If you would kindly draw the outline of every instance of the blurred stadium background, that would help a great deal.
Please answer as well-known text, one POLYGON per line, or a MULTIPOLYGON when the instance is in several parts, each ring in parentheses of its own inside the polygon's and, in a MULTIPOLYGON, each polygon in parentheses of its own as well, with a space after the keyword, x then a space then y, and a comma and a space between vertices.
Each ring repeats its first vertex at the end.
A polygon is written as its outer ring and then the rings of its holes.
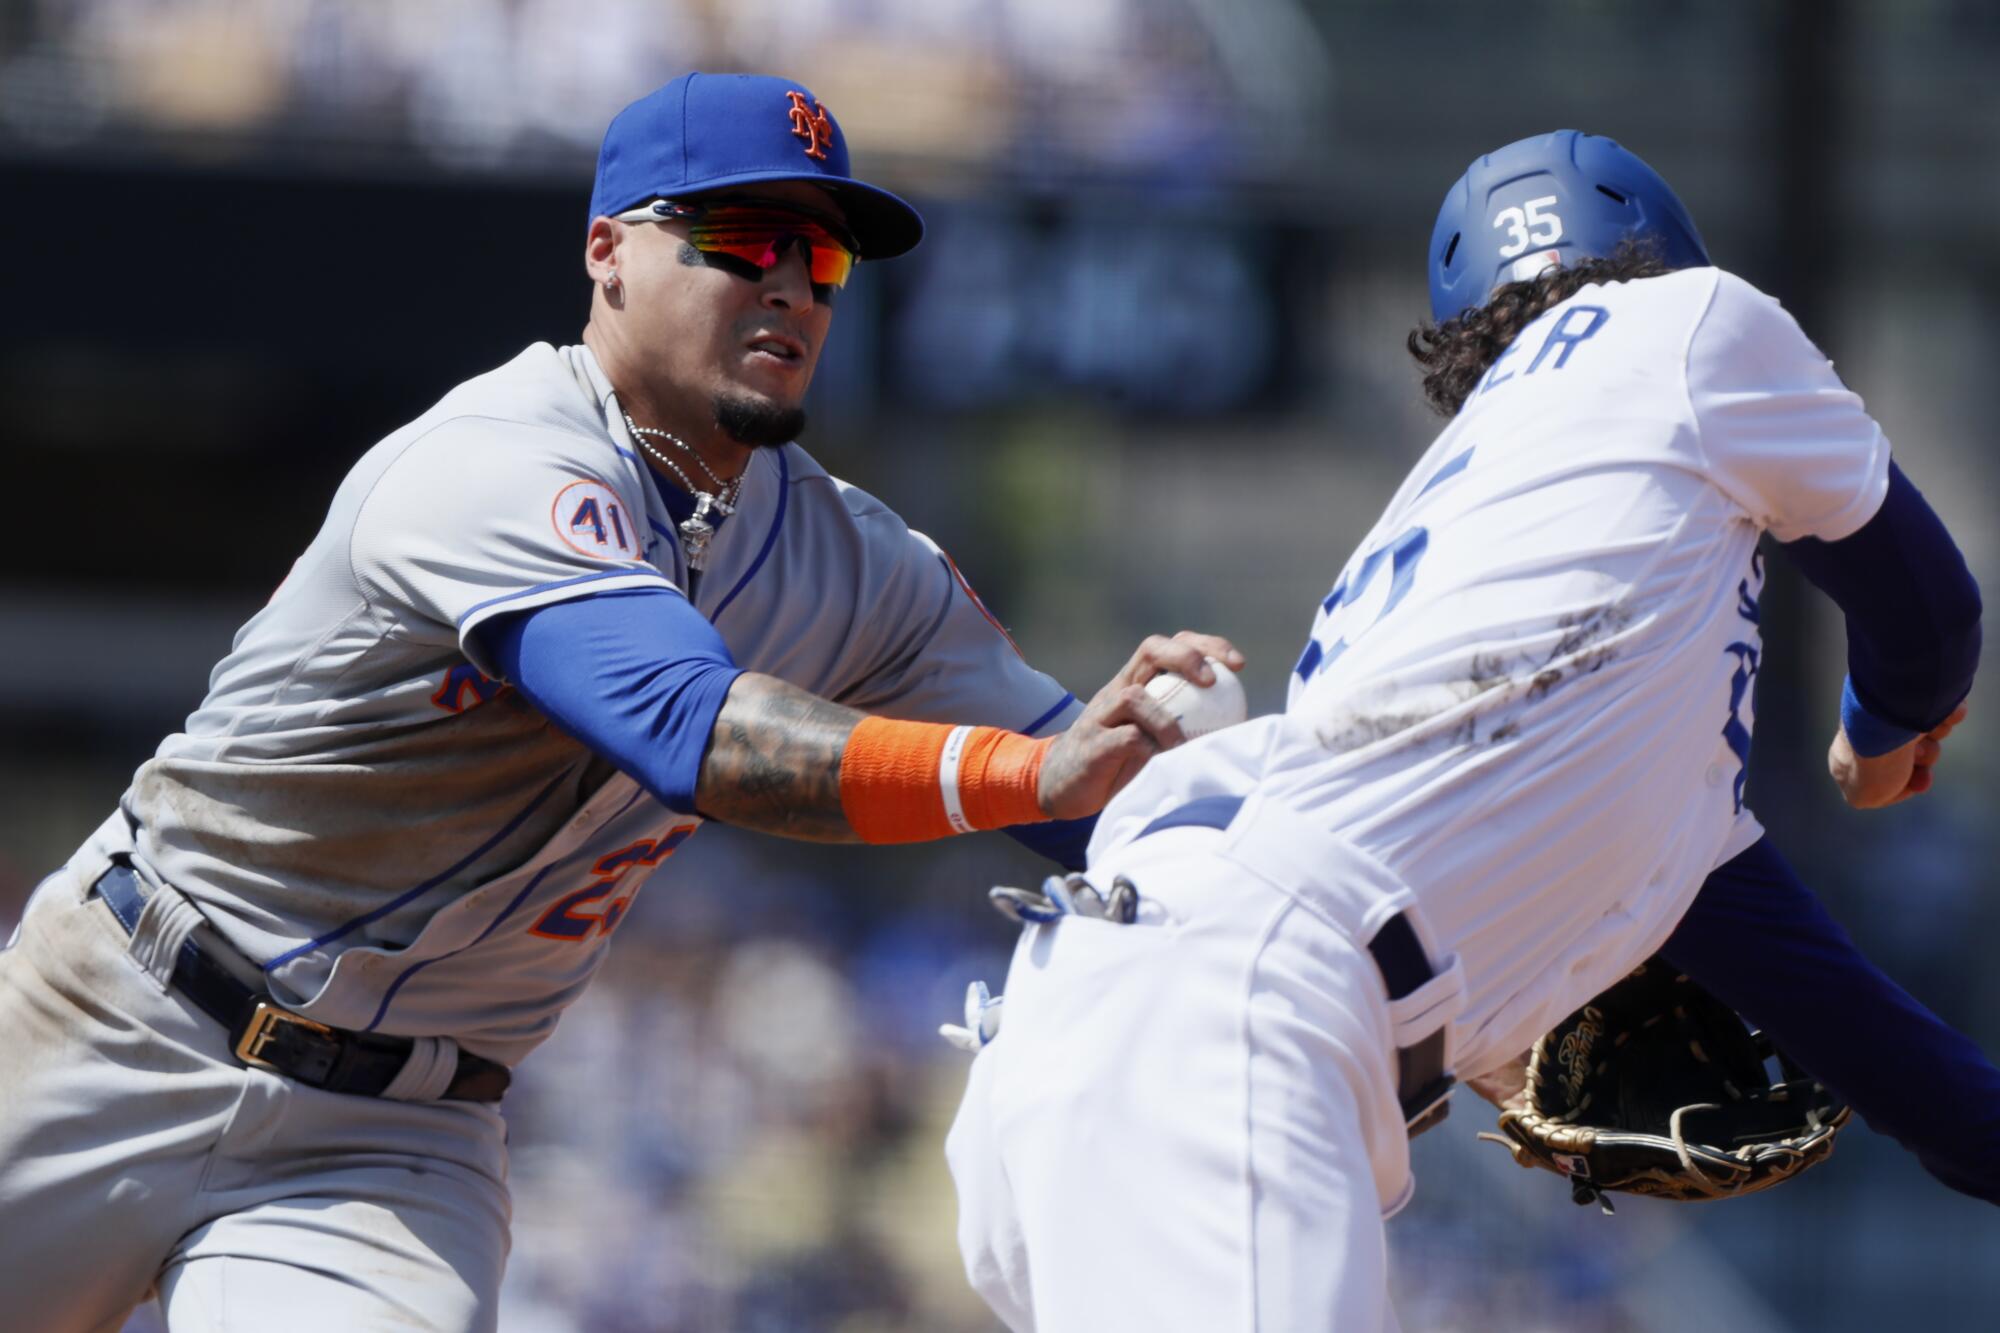
MULTIPOLYGON (((1437 423, 1423 413, 1401 339, 1425 308, 1424 247, 1440 194, 1475 153, 1560 125, 1616 135, 1675 181, 1720 260, 1782 298, 1868 400, 1991 590, 2000 587, 1992 366, 2000 363, 2000 11, 1987 0, 1456 0, 0 0, 0 423, 14 516, 0 531, 0 926, 110 807, 132 769, 199 699, 206 671, 309 538, 344 468, 375 439, 531 340, 575 341, 588 304, 579 258, 594 145, 615 109, 687 67, 785 73, 810 83, 846 126, 862 169, 921 202, 933 233, 916 257, 856 277, 818 377, 809 448, 947 544, 1032 657, 1086 693, 1149 629, 1216 628, 1250 651, 1253 703, 1275 708, 1315 600, 1437 423)), ((964 1067, 933 1035, 971 977, 1000 978, 1012 934, 981 902, 986 884, 1037 876, 1038 864, 998 837, 888 854, 789 845, 707 829, 645 896, 604 975, 509 1095, 517 1224, 502 1324, 510 1333, 987 1331, 993 1327, 958 1278, 941 1144, 964 1067)), ((1855 1128, 1828 1171, 1727 1208, 1582 1210, 1472 1138, 1482 1105, 1468 1097, 1418 1147, 1419 1201, 1391 1226, 1401 1318, 1410 1330, 1991 1329, 2000 1300, 2000 1215, 1935 1183, 1892 1143, 1855 1128)), ((1820 759, 1841 673, 1839 627, 1777 564, 1752 792, 1764 820, 1865 946, 1927 1002, 2000 1053, 1994 706, 1977 707, 1935 796, 1867 820, 1838 810, 1820 759)))

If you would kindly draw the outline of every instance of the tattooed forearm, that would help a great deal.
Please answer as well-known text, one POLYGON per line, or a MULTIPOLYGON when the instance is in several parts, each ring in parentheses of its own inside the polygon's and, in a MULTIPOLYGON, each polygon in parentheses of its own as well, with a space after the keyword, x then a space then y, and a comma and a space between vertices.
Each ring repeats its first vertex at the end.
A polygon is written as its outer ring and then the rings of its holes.
POLYGON ((697 806, 704 815, 730 824, 797 839, 834 842, 858 841, 843 815, 839 786, 840 766, 848 736, 864 714, 830 703, 769 676, 748 672, 735 680, 723 705, 701 767, 697 789, 697 806))

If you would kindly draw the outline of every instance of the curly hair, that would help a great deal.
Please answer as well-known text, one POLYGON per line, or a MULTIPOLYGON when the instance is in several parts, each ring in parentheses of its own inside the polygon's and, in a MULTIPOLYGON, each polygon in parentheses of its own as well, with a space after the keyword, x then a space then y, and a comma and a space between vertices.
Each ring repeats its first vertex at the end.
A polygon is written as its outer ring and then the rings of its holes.
POLYGON ((1431 407, 1443 417, 1455 416, 1489 367, 1530 323, 1586 286, 1654 277, 1671 271, 1653 243, 1628 237, 1608 256, 1581 259, 1572 265, 1548 267, 1531 280, 1510 283, 1498 288, 1484 306, 1469 309, 1438 325, 1425 320, 1407 336, 1407 348, 1424 370, 1423 391, 1431 407))

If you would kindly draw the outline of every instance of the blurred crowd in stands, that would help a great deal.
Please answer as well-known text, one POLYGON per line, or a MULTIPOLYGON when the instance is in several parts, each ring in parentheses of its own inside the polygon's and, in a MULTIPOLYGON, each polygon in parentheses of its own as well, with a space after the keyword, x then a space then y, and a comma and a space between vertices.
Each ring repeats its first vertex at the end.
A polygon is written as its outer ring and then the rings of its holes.
POLYGON ((826 0, 592 0, 425 0, 30 0, 0 30, 0 128, 47 146, 83 144, 137 125, 158 136, 200 135, 205 154, 269 142, 343 157, 415 147, 438 163, 465 168, 567 166, 579 150, 593 150, 615 110, 659 82, 662 69, 783 71, 810 84, 875 160, 913 156, 1018 172, 1163 165, 1177 175, 1253 173, 1305 139, 1308 118, 1285 116, 1325 90, 1324 55, 1301 8, 1287 0, 826 0))

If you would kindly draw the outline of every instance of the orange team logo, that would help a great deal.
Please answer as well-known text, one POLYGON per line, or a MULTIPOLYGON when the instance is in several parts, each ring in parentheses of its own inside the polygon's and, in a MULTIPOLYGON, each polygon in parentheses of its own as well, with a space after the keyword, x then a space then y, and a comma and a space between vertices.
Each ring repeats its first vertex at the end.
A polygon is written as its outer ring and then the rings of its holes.
POLYGON ((793 89, 786 94, 791 104, 789 115, 793 134, 806 142, 805 153, 814 159, 825 160, 827 156, 826 148, 833 140, 833 125, 822 103, 814 102, 812 110, 808 112, 806 95, 793 89))
POLYGON ((431 695, 431 701, 436 707, 453 714, 461 713, 491 700, 510 688, 503 682, 487 677, 469 662, 461 662, 448 671, 440 688, 431 695))
POLYGON ((1015 651, 1018 656, 1024 656, 1008 630, 991 611, 957 566, 955 561, 940 548, 939 552, 951 575, 979 612, 1015 651))

